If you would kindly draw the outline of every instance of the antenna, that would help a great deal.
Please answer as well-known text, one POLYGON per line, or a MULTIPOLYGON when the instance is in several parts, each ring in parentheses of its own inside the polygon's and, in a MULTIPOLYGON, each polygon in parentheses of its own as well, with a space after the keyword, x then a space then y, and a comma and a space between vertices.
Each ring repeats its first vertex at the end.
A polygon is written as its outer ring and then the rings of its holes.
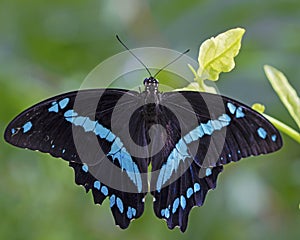
POLYGON ((147 66, 133 53, 124 43, 119 37, 120 36, 116 35, 117 40, 123 45, 125 49, 129 51, 138 61, 139 62, 142 64, 149 74, 151 78, 152 76, 152 75, 147 66))
POLYGON ((163 70, 170 65, 176 61, 184 55, 188 53, 190 50, 191 49, 187 49, 186 51, 182 53, 172 61, 160 69, 154 76, 154 78, 163 70))

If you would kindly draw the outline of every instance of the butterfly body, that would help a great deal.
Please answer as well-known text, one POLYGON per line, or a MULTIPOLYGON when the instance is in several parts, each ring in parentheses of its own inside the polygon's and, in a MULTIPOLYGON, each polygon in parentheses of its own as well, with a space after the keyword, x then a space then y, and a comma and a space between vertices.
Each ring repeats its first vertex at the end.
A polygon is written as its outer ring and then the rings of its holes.
POLYGON ((53 156, 64 158, 75 171, 75 182, 85 187, 86 191, 92 191, 95 203, 102 204, 105 198, 109 198, 110 206, 117 225, 126 229, 132 220, 140 217, 144 210, 144 197, 149 191, 154 197, 154 211, 157 217, 165 219, 170 230, 178 225, 182 232, 186 230, 189 212, 193 206, 202 206, 208 191, 215 188, 218 175, 223 169, 223 165, 251 155, 265 154, 278 150, 282 145, 280 134, 274 126, 264 117, 247 106, 230 98, 214 94, 184 91, 160 93, 157 79, 151 77, 144 80, 145 90, 141 93, 120 89, 104 89, 84 90, 62 94, 46 100, 26 110, 15 118, 8 126, 5 132, 6 141, 16 146, 49 153, 53 156), (148 167, 151 163, 151 180, 148 177, 148 167), (147 187, 150 180, 150 189, 147 187))

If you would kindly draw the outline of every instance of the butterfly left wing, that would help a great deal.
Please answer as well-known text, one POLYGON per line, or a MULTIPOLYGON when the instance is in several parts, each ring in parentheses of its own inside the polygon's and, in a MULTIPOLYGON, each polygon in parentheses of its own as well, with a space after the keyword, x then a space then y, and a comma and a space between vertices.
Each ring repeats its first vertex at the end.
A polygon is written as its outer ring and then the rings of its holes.
POLYGON ((157 217, 165 219, 169 228, 180 227, 181 231, 186 231, 189 212, 193 206, 202 206, 208 191, 215 188, 218 175, 223 169, 223 165, 233 161, 237 161, 243 157, 277 151, 282 145, 280 134, 271 123, 262 116, 245 105, 229 98, 213 94, 193 92, 172 92, 162 94, 161 101, 157 108, 159 122, 165 129, 162 139, 164 146, 161 151, 152 157, 152 163, 151 194, 155 197, 154 210, 157 217))
MULTIPOLYGON (((86 191, 92 190, 95 203, 101 204, 106 197, 110 197, 110 206, 116 222, 122 228, 127 228, 131 220, 142 215, 144 208, 143 199, 147 190, 147 181, 146 177, 147 163, 146 159, 133 157, 129 154, 131 147, 126 140, 126 134, 123 121, 131 110, 138 101, 138 92, 116 89, 96 89, 94 90, 85 90, 67 93, 46 100, 26 110, 18 116, 10 123, 5 132, 5 140, 16 146, 49 153, 53 156, 67 160, 75 172, 75 182, 85 187, 86 191), (117 124, 113 126, 112 122, 117 124)), ((131 131, 137 133, 133 136, 135 141, 145 145, 145 139, 142 119, 137 119, 141 122, 133 122, 131 131)))

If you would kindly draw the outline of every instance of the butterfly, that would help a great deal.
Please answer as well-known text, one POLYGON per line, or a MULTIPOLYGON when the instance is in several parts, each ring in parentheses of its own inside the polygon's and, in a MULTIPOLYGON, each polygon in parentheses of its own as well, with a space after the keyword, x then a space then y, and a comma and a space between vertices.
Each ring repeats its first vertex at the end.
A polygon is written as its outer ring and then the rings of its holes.
POLYGON ((151 76, 143 80, 144 91, 135 91, 115 88, 82 90, 65 93, 40 102, 24 111, 12 120, 5 130, 4 137, 7 142, 18 147, 49 153, 54 157, 66 160, 75 171, 75 183, 84 186, 87 192, 91 190, 95 204, 101 204, 108 197, 115 223, 123 229, 127 228, 132 220, 140 217, 143 213, 146 194, 150 193, 153 197, 153 206, 156 217, 166 220, 168 228, 172 229, 178 226, 183 233, 187 227, 189 213, 194 206, 202 206, 209 190, 216 187, 217 177, 223 170, 223 166, 229 163, 238 161, 242 158, 270 153, 279 150, 282 146, 282 140, 279 132, 265 117, 244 104, 228 97, 204 92, 186 91, 159 92, 159 81, 155 77, 162 69, 153 77, 148 69, 126 46, 117 36, 119 41, 146 69, 151 76))

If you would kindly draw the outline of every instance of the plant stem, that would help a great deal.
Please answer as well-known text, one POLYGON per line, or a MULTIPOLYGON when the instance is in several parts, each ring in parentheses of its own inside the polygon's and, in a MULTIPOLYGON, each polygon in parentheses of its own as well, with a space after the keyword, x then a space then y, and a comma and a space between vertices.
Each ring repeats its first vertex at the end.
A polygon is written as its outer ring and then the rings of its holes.
POLYGON ((272 124, 282 132, 286 134, 300 144, 300 133, 278 120, 268 115, 263 113, 262 115, 266 117, 272 124))

